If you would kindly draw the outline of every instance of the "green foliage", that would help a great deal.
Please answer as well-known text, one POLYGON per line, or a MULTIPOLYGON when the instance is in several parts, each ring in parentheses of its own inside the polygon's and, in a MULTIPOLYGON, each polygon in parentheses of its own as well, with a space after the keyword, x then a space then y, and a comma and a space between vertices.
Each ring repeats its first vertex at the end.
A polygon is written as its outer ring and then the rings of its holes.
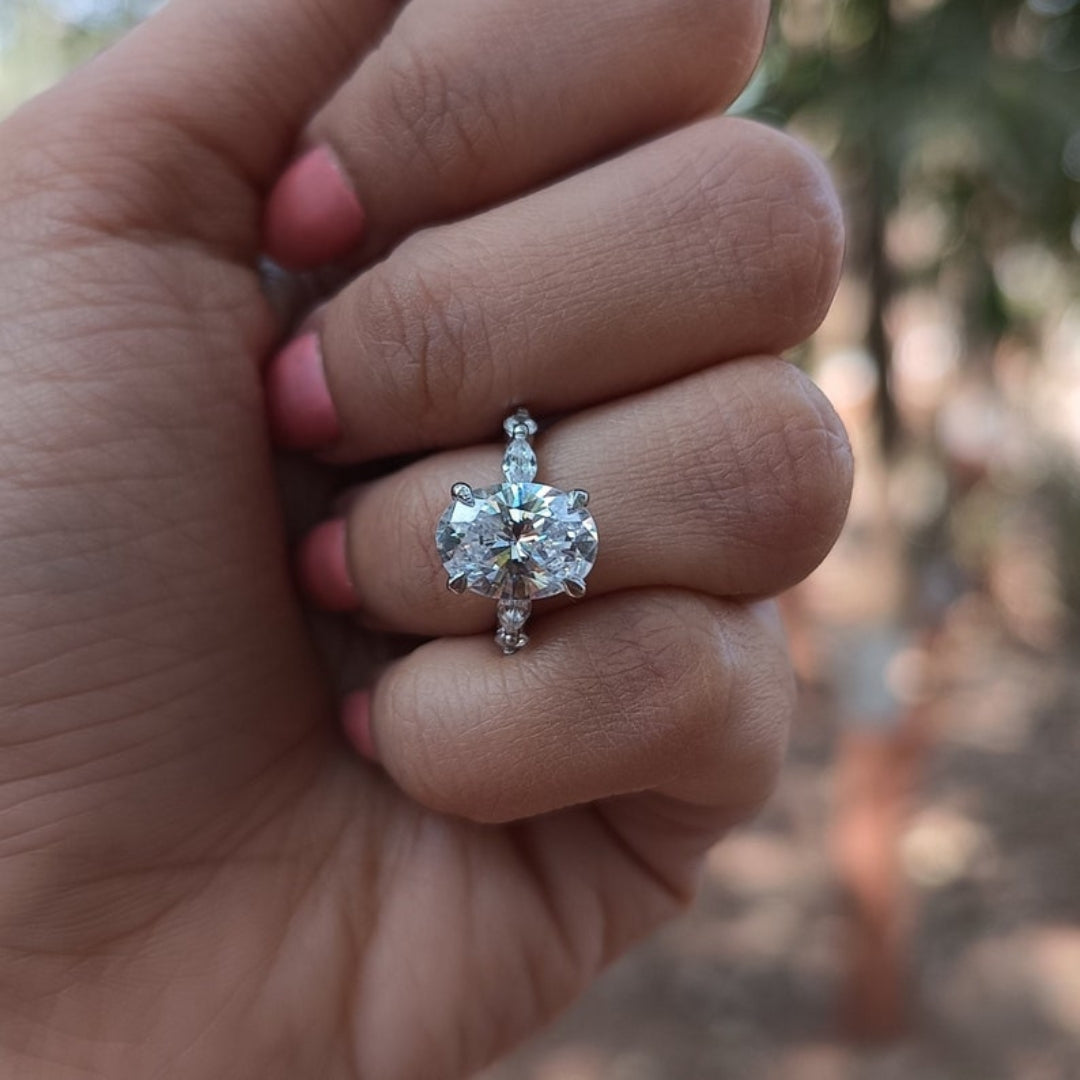
POLYGON ((158 5, 158 0, 0 0, 0 117, 27 98, 51 85, 74 67, 86 61, 158 5))
POLYGON ((878 181, 871 195, 891 210, 903 196, 928 195, 944 204, 960 232, 978 232, 989 245, 1027 234, 1060 249, 1067 248, 1080 207, 1080 169, 1070 178, 1065 167, 1066 149, 1080 131, 1080 10, 1075 0, 905 0, 785 0, 778 9, 777 31, 767 57, 765 86, 754 112, 781 123, 809 114, 833 128, 840 167, 871 170, 878 181))

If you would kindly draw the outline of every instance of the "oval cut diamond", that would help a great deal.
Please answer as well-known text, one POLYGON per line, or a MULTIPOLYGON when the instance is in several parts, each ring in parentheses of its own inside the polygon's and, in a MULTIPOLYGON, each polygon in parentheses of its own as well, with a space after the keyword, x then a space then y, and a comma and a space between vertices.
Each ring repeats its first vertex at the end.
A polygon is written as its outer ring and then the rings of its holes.
POLYGON ((472 490, 472 504, 455 499, 440 521, 436 533, 436 545, 450 578, 465 577, 468 589, 486 596, 540 599, 560 593, 568 580, 584 581, 596 560, 598 543, 595 521, 585 506, 573 506, 569 494, 550 486, 533 483, 508 483, 489 488, 472 490))

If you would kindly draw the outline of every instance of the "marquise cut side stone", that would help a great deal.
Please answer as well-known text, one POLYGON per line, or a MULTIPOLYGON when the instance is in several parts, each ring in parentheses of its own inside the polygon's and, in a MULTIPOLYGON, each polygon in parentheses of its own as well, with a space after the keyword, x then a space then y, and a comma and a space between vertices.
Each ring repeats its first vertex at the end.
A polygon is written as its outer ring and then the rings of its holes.
POLYGON ((525 625, 531 613, 533 603, 528 599, 504 598, 499 600, 497 609, 498 620, 501 627, 510 632, 520 631, 525 625))
POLYGON ((505 453, 502 468, 506 481, 511 484, 530 483, 535 479, 538 467, 537 457, 533 448, 526 438, 516 437, 510 441, 505 453))

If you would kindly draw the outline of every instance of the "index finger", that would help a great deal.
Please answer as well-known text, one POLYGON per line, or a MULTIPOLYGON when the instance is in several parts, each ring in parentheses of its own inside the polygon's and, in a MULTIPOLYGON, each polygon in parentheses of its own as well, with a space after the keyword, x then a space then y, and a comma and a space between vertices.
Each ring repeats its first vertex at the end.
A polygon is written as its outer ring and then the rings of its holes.
POLYGON ((270 255, 287 266, 306 267, 350 254, 364 262, 419 225, 456 216, 516 193, 732 101, 749 77, 760 53, 769 10, 765 0, 457 0, 411 0, 378 49, 369 55, 314 120, 304 141, 314 147, 282 179, 269 200, 266 241, 270 255), (335 158, 354 198, 363 204, 367 227, 360 248, 353 250, 357 235, 339 209, 343 195, 324 180, 326 155, 335 158))

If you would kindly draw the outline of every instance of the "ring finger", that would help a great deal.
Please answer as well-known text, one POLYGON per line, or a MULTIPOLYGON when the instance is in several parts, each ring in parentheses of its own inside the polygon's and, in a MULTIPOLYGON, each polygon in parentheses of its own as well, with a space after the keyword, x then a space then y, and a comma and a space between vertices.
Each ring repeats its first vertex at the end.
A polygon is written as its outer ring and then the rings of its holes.
MULTIPOLYGON (((600 557, 588 583, 590 596, 641 586, 675 586, 732 598, 775 593, 807 575, 830 547, 842 523, 851 482, 851 456, 841 424, 822 395, 799 370, 781 361, 757 359, 730 363, 566 420, 539 438, 540 480, 562 488, 586 488, 600 533, 600 557)), ((473 595, 451 596, 434 544, 435 524, 448 503, 451 484, 462 480, 481 486, 498 478, 500 450, 487 447, 435 455, 358 490, 345 517, 316 528, 301 549, 300 573, 308 592, 324 607, 360 610, 371 624, 403 632, 430 635, 471 633, 493 624, 492 602, 473 595)))

